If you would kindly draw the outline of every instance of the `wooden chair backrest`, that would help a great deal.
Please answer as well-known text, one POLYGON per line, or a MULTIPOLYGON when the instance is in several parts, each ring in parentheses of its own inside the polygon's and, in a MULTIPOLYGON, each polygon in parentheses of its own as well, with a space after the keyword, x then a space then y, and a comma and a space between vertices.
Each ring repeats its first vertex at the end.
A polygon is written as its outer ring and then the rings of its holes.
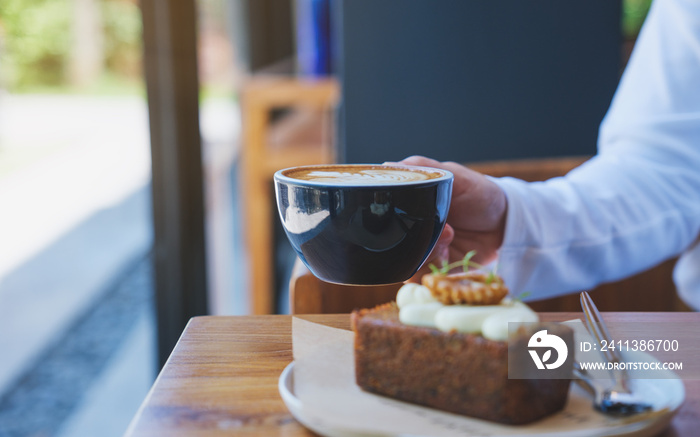
MULTIPOLYGON (((294 314, 335 313, 347 313, 357 308, 366 308, 394 300, 400 284, 377 286, 347 286, 327 283, 318 279, 297 259, 290 282, 290 310, 294 314)), ((687 310, 676 295, 672 279, 672 270, 676 260, 672 259, 646 271, 621 281, 602 285, 589 292, 601 311, 666 311, 687 310)), ((589 157, 567 157, 559 158, 535 159, 487 162, 467 164, 468 167, 485 174, 497 177, 509 176, 528 181, 540 181, 564 175, 585 161, 589 157)), ((581 311, 578 294, 565 296, 528 303, 537 311, 581 311)))

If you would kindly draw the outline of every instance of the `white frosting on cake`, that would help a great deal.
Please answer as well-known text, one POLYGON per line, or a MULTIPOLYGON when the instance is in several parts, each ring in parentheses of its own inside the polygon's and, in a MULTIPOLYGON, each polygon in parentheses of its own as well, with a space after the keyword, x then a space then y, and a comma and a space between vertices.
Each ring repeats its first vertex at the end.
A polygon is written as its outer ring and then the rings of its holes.
POLYGON ((401 322, 408 325, 417 326, 433 327, 446 332, 454 330, 463 333, 479 333, 488 339, 500 341, 508 340, 508 322, 539 322, 537 314, 525 304, 519 301, 509 299, 505 299, 498 305, 444 305, 435 299, 428 288, 417 284, 406 284, 399 290, 396 300, 400 310, 399 317, 401 322))
POLYGON ((397 294, 396 301, 399 308, 416 303, 422 303, 437 302, 428 288, 422 285, 414 283, 407 283, 400 288, 397 294))
POLYGON ((403 323, 408 325, 417 326, 435 327, 435 321, 437 312, 446 306, 439 302, 427 302, 429 303, 411 304, 406 306, 399 311, 399 320, 403 323))

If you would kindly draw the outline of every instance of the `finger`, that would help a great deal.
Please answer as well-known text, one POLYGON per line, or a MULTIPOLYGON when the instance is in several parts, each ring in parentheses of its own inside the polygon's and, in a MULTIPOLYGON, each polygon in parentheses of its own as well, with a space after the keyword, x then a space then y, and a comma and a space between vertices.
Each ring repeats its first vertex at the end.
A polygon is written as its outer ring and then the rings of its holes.
POLYGON ((496 247, 489 237, 479 233, 465 232, 460 230, 456 230, 454 239, 449 248, 449 263, 463 259, 464 255, 473 250, 476 252, 472 260, 480 264, 484 265, 494 261, 497 257, 496 247))
MULTIPOLYGON (((431 254, 435 254, 443 259, 446 259, 447 250, 452 243, 455 235, 454 227, 446 223, 431 254)), ((429 259, 431 258, 429 255, 429 259)))
POLYGON ((400 161, 399 164, 408 165, 422 166, 433 167, 441 168, 442 166, 440 162, 436 160, 422 156, 418 155, 414 155, 406 158, 400 161))
POLYGON ((430 272, 430 264, 437 266, 441 266, 443 262, 449 260, 450 246, 454 237, 454 230, 450 225, 446 224, 435 246, 426 260, 418 271, 406 282, 420 283, 423 275, 430 272))

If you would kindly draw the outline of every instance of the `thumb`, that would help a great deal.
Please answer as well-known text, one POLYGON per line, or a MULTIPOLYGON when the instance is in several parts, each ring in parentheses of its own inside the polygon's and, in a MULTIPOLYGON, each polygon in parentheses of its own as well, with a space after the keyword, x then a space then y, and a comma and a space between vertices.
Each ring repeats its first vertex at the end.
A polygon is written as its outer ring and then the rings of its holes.
POLYGON ((454 239, 455 233, 454 229, 447 223, 438 239, 429 259, 448 260, 449 254, 449 247, 454 239))
POLYGON ((442 260, 449 260, 449 248, 454 238, 455 233, 453 228, 448 224, 446 224, 431 253, 416 274, 406 282, 421 283, 421 279, 423 275, 430 272, 429 265, 433 264, 438 266, 442 265, 442 260))

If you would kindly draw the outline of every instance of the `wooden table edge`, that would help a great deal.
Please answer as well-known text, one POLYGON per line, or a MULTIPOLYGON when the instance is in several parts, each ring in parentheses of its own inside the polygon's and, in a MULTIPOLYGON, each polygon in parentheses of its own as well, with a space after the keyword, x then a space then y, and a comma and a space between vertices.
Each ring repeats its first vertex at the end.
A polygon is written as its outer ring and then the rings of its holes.
MULTIPOLYGON (((197 340, 192 338, 202 334, 201 330, 209 325, 224 326, 232 325, 245 326, 257 322, 260 326, 271 325, 277 328, 283 328, 285 332, 268 334, 264 332, 260 335, 269 335, 281 342, 280 347, 284 346, 276 357, 280 367, 278 374, 292 360, 291 343, 291 327, 293 316, 313 322, 342 329, 350 329, 350 314, 313 315, 256 315, 234 316, 200 316, 190 319, 173 351, 161 370, 126 431, 125 436, 153 435, 150 429, 146 412, 153 404, 164 379, 172 378, 171 372, 177 373, 177 367, 183 364, 178 362, 182 347, 186 343, 196 344, 197 340)), ((700 426, 700 407, 700 380, 689 381, 683 380, 686 391, 686 403, 672 421, 673 427, 661 435, 668 436, 685 435, 685 433, 700 426), (693 396, 688 397, 689 390, 693 396)), ((700 323, 700 313, 645 313, 610 312, 602 314, 605 320, 632 321, 640 319, 647 321, 668 321, 669 315, 673 314, 673 323, 700 323)), ((539 313, 542 321, 564 321, 584 318, 581 312, 557 312, 555 313, 539 313)), ((296 435, 300 436, 313 435, 295 421, 296 427, 284 422, 287 429, 279 431, 281 435, 296 435)), ((186 429, 173 434, 169 428, 163 431, 163 435, 209 435, 200 430, 189 434, 186 429)), ((276 389, 272 397, 280 404, 275 407, 290 415, 276 389)), ((244 332, 243 337, 253 335, 244 332)), ((213 431, 211 435, 220 435, 213 431)), ((275 374, 275 381, 280 375, 275 374)))

